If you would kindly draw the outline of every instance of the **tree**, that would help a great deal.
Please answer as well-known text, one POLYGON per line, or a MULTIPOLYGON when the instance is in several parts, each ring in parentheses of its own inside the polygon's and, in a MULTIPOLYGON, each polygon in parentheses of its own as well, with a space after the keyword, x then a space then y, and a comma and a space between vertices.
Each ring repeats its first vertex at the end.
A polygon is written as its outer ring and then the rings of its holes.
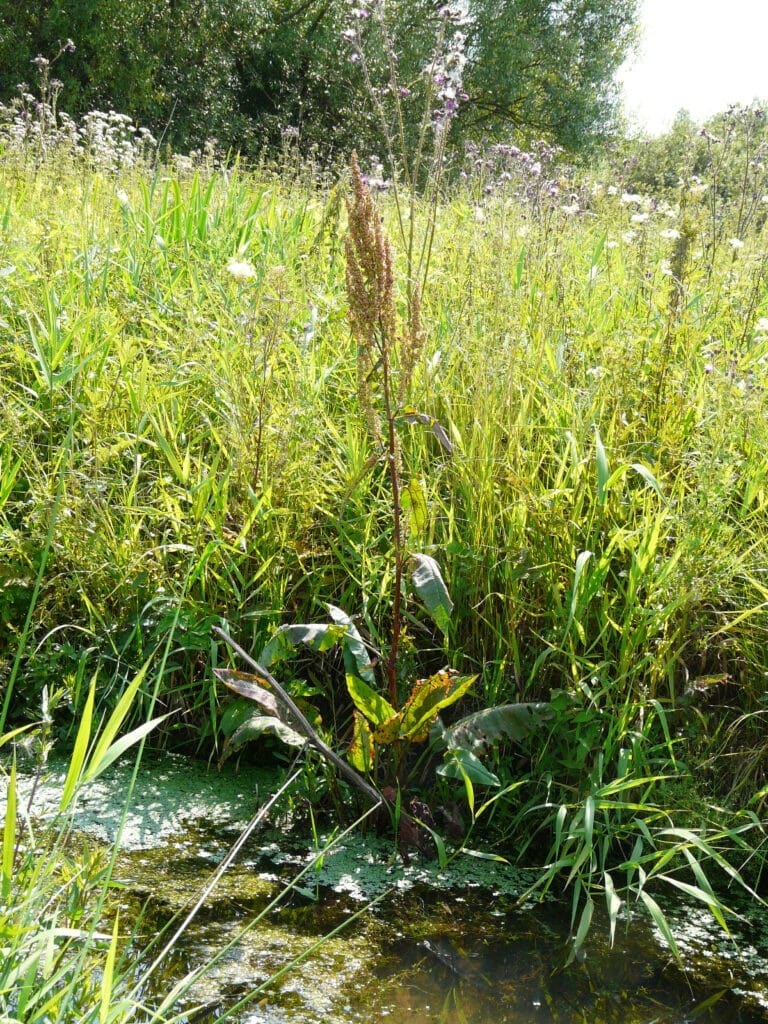
POLYGON ((30 61, 39 53, 51 57, 60 42, 71 36, 78 51, 57 64, 56 75, 64 81, 63 107, 76 116, 96 106, 117 108, 182 149, 197 146, 214 135, 222 146, 253 150, 278 144, 285 129, 297 129, 301 143, 328 156, 335 151, 378 151, 380 134, 368 87, 384 95, 391 82, 391 55, 395 54, 398 82, 411 94, 403 109, 406 140, 413 142, 429 89, 426 85, 439 45, 451 47, 461 82, 453 125, 455 138, 542 137, 573 150, 588 148, 613 128, 618 97, 612 80, 633 41, 639 0, 396 0, 360 0, 361 7, 352 8, 347 0, 13 0, 11 13, 0 4, 0 100, 8 99, 19 81, 31 79, 30 61), (351 20, 362 34, 370 76, 368 83, 348 44, 351 20))
POLYGON ((638 0, 470 0, 470 17, 467 28, 468 63, 464 86, 469 98, 461 123, 466 134, 498 136, 519 130, 523 135, 543 137, 573 151, 590 147, 613 129, 619 100, 614 78, 635 40, 638 11, 638 0))

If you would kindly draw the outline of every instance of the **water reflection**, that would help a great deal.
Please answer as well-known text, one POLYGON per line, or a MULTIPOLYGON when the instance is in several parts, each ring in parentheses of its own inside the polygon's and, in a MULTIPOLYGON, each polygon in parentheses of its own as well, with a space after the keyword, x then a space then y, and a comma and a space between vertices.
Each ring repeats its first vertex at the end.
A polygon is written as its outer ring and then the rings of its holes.
MULTIPOLYGON (((313 946, 318 938, 341 924, 358 907, 345 895, 319 889, 319 899, 309 899, 309 890, 296 894, 270 914, 211 970, 190 995, 202 1009, 191 1018, 198 1024, 212 1024, 267 983, 247 1005, 227 1018, 242 1024, 537 1024, 689 1024, 765 1024, 765 1013, 732 992, 729 965, 708 961, 706 974, 682 971, 638 921, 610 947, 598 921, 585 959, 567 966, 568 931, 561 907, 543 904, 520 910, 477 890, 440 894, 423 889, 395 896, 359 918, 273 985, 268 980, 313 946)), ((205 908, 155 982, 158 994, 196 965, 211 961, 227 937, 257 914, 266 901, 251 871, 236 867, 223 889, 205 908)), ((172 917, 175 903, 166 896, 149 902, 147 922, 155 929, 172 917)), ((177 883, 184 874, 177 863, 170 873, 177 883)))

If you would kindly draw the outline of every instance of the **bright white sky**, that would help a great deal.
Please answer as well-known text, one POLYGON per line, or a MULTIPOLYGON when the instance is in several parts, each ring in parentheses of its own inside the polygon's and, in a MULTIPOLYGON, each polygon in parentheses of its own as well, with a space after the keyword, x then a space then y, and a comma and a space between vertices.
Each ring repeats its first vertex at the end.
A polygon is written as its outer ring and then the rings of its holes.
POLYGON ((623 81, 626 108, 635 124, 653 134, 667 130, 679 109, 686 108, 698 122, 736 102, 747 104, 756 98, 768 101, 768 0, 641 0, 641 40, 637 57, 618 77, 623 81))

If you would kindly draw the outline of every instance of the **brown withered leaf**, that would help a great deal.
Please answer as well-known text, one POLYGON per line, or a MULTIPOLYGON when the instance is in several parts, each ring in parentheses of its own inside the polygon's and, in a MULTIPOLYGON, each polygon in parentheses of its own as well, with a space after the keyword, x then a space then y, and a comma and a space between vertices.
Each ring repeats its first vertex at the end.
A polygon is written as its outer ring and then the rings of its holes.
POLYGON ((266 689, 270 685, 264 678, 250 673, 229 669, 214 669, 213 672, 217 679, 238 695, 257 703, 272 715, 279 717, 278 705, 275 696, 266 689))

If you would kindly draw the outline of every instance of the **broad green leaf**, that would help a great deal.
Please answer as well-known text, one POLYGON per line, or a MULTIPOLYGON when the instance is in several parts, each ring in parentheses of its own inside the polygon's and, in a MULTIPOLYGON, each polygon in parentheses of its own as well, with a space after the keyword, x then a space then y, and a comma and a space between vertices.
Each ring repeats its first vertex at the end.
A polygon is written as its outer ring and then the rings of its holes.
POLYGON ((259 659, 260 663, 266 668, 292 656, 297 645, 304 644, 314 651, 321 652, 328 650, 342 641, 347 632, 346 628, 335 624, 322 623, 324 624, 290 624, 279 627, 263 649, 259 659))
POLYGON ((222 735, 226 738, 232 735, 245 721, 255 715, 254 702, 243 697, 239 697, 227 706, 222 714, 219 724, 219 728, 222 735))
POLYGON ((335 624, 345 629, 342 641, 346 668, 348 672, 353 672, 373 686, 377 683, 370 655, 354 622, 343 610, 331 604, 327 604, 328 610, 335 624), (348 664, 350 657, 355 665, 348 664))
POLYGON ((414 478, 404 487, 401 493, 401 505, 408 514, 410 536, 417 539, 425 530, 428 520, 428 507, 423 482, 414 478))
POLYGON ((347 689, 357 709, 375 726, 381 726, 396 716, 396 712, 386 699, 371 688, 364 681, 349 673, 346 676, 347 689))
POLYGON ((503 739, 507 738, 519 743, 547 720, 549 704, 527 702, 487 708, 467 716, 448 729, 444 730, 443 740, 449 747, 480 748, 493 745, 503 739))
POLYGON ((442 632, 446 633, 449 627, 453 604, 443 579, 437 562, 430 556, 424 554, 416 553, 411 556, 416 564, 416 568, 412 574, 412 578, 415 589, 427 609, 442 632))
POLYGON ((82 713, 75 743, 70 759, 59 806, 59 811, 64 811, 69 804, 75 792, 86 759, 87 751, 91 736, 92 719, 95 697, 96 682, 98 673, 95 673, 92 678, 84 707, 82 713))
POLYGON ((500 785, 500 780, 494 773, 490 772, 472 752, 466 749, 459 748, 448 752, 444 763, 437 768, 437 773, 444 777, 458 779, 463 779, 467 777, 476 784, 496 787, 500 785))
POLYGON ((403 708, 403 717, 401 727, 401 735, 416 742, 424 741, 427 737, 428 727, 442 708, 452 705, 464 695, 476 681, 477 676, 455 677, 444 669, 432 676, 417 682, 409 698, 403 708))
POLYGON ((287 745, 300 748, 308 742, 307 738, 294 730, 280 719, 270 715, 263 715, 255 714, 241 725, 227 741, 228 754, 242 747, 245 743, 262 736, 266 733, 274 735, 287 745))

